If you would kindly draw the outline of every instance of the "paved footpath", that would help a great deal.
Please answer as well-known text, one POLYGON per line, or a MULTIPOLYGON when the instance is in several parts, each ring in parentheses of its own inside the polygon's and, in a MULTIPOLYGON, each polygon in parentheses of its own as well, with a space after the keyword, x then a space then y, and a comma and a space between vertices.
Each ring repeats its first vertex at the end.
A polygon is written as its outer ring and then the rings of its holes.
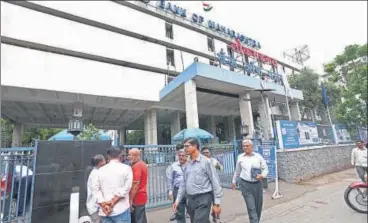
MULTIPOLYGON (((267 208, 263 211, 262 223, 273 223, 277 222, 284 223, 353 223, 367 223, 367 215, 358 213, 349 208, 345 203, 343 196, 345 190, 348 184, 359 179, 356 176, 355 171, 351 169, 351 170, 341 172, 325 176, 305 183, 307 185, 314 186, 316 190, 305 194, 297 199, 267 208)), ((244 223, 249 222, 246 215, 231 221, 226 223, 244 223)))
MULTIPOLYGON (((320 177, 302 184, 289 184, 284 182, 280 182, 280 192, 285 196, 276 200, 271 200, 274 184, 270 184, 268 190, 264 196, 264 210, 262 216, 262 223, 296 223, 294 222, 303 223, 367 223, 367 216, 362 214, 357 213, 352 210, 345 204, 343 196, 344 191, 351 182, 358 180, 353 169, 348 170, 320 177)), ((221 215, 222 223, 249 223, 244 201, 239 191, 236 191, 224 189, 224 195, 221 204, 223 210, 221 215)), ((169 222, 169 217, 173 214, 170 208, 151 210, 147 214, 150 223, 162 223, 169 222)))

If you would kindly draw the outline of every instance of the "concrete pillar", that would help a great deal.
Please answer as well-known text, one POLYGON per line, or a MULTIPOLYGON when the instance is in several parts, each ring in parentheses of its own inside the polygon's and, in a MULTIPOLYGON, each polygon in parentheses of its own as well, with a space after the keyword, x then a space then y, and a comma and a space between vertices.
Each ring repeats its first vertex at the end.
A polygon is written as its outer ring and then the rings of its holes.
POLYGON ((181 128, 180 127, 180 112, 176 111, 174 112, 173 113, 171 117, 170 126, 171 137, 172 137, 179 132, 180 132, 181 128))
POLYGON ((119 132, 119 145, 125 145, 126 143, 126 128, 122 128, 119 132))
POLYGON ((301 115, 298 102, 292 102, 291 104, 290 102, 290 106, 291 120, 294 121, 301 121, 301 115))
POLYGON ((144 126, 145 140, 145 144, 148 145, 148 144, 152 145, 156 145, 157 143, 157 113, 156 109, 151 109, 147 111, 146 112, 144 116, 144 126))
POLYGON ((208 128, 208 132, 211 133, 215 138, 216 136, 216 117, 214 116, 208 116, 208 125, 207 123, 208 128))
POLYGON ((12 147, 18 147, 22 146, 22 142, 24 126, 22 125, 24 124, 16 123, 14 125, 12 136, 12 147))
POLYGON ((254 128, 253 118, 251 102, 249 93, 246 93, 242 95, 239 95, 239 104, 241 121, 241 125, 246 125, 248 126, 249 136, 248 134, 247 138, 253 138, 254 128))
POLYGON ((269 106, 269 100, 268 96, 263 96, 263 100, 264 99, 259 105, 260 119, 260 124, 262 127, 263 135, 265 138, 266 139, 270 139, 274 137, 272 127, 271 110, 269 106))
POLYGON ((184 86, 185 100, 186 118, 187 128, 199 128, 198 108, 197 103, 196 83, 192 80, 187 81, 184 86))
POLYGON ((226 141, 230 142, 230 143, 234 141, 235 139, 236 134, 235 131, 234 117, 232 116, 227 116, 224 121, 225 129, 226 141))

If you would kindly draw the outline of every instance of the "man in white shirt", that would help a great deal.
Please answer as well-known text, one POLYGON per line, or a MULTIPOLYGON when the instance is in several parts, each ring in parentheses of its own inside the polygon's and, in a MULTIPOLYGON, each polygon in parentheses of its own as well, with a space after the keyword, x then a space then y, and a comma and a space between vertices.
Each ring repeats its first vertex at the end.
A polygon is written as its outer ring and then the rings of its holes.
POLYGON ((223 170, 223 166, 220 163, 216 158, 211 157, 211 153, 208 147, 204 147, 202 150, 202 154, 211 160, 212 165, 213 164, 217 171, 221 171, 223 170))
POLYGON ((97 198, 92 192, 92 183, 97 176, 98 170, 100 168, 105 165, 106 162, 104 156, 100 154, 96 155, 92 158, 92 164, 93 168, 88 178, 87 185, 87 197, 86 204, 87 210, 92 220, 92 223, 101 223, 101 219, 98 212, 99 208, 98 204, 97 203, 97 198))
POLYGON ((268 168, 266 162, 263 157, 259 154, 253 152, 253 144, 251 140, 243 140, 242 145, 244 152, 238 156, 235 170, 232 182, 232 188, 235 189, 236 185, 236 180, 240 175, 240 180, 239 185, 247 207, 249 220, 250 223, 259 223, 260 221, 263 203, 263 191, 262 180, 267 177, 268 173, 268 168))
POLYGON ((130 210, 129 193, 132 186, 133 176, 131 167, 125 164, 121 163, 121 150, 113 148, 108 150, 107 154, 108 154, 109 163, 99 169, 97 173, 97 177, 93 180, 92 185, 92 192, 97 199, 97 203, 99 204, 100 208, 99 212, 99 216, 101 216, 102 223, 131 223, 130 210))
POLYGON ((359 140, 356 143, 357 147, 352 150, 351 159, 351 164, 356 167, 356 170, 358 175, 363 182, 366 181, 365 177, 366 173, 368 176, 367 157, 367 148, 365 148, 364 143, 363 141, 359 140))

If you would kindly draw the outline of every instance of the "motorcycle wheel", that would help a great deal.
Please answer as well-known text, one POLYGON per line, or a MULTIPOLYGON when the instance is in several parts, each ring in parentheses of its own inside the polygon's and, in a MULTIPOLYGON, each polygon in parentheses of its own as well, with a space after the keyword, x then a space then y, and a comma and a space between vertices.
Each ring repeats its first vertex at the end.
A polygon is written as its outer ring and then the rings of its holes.
POLYGON ((367 214, 368 212, 368 208, 367 204, 368 194, 367 195, 368 190, 365 188, 352 188, 348 187, 345 191, 344 195, 344 199, 347 205, 352 209, 359 213, 367 214), (357 190, 358 192, 358 194, 354 196, 355 200, 360 199, 364 200, 362 201, 363 203, 365 198, 365 204, 361 205, 366 207, 364 210, 357 207, 350 201, 349 196, 351 193, 352 192, 357 190), (363 189, 365 192, 360 191, 360 189, 363 189))

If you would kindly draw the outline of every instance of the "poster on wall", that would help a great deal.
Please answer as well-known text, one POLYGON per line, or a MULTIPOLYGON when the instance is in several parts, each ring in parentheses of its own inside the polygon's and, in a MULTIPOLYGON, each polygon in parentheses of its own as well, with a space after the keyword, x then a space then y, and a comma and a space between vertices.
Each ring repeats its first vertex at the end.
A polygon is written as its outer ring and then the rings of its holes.
POLYGON ((334 124, 334 127, 336 131, 337 141, 337 143, 348 143, 352 141, 350 134, 347 129, 345 125, 343 124, 334 124))
POLYGON ((363 142, 367 142, 368 136, 367 128, 358 128, 359 136, 360 140, 365 141, 363 142))
POLYGON ((317 127, 316 123, 310 122, 297 122, 297 132, 299 139, 299 146, 314 145, 319 144, 318 130, 317 127))
POLYGON ((332 127, 329 125, 317 125, 318 134, 319 138, 323 144, 332 144, 334 141, 334 137, 332 127))
POLYGON ((283 149, 284 147, 285 149, 298 148, 299 146, 299 138, 297 130, 297 122, 291 121, 282 120, 278 120, 277 122, 276 120, 277 138, 278 138, 279 148, 283 149))
POLYGON ((276 146, 272 145, 259 145, 257 148, 257 152, 264 158, 267 164, 269 171, 267 178, 274 179, 276 179, 277 175, 276 174, 277 169, 276 156, 276 146))

